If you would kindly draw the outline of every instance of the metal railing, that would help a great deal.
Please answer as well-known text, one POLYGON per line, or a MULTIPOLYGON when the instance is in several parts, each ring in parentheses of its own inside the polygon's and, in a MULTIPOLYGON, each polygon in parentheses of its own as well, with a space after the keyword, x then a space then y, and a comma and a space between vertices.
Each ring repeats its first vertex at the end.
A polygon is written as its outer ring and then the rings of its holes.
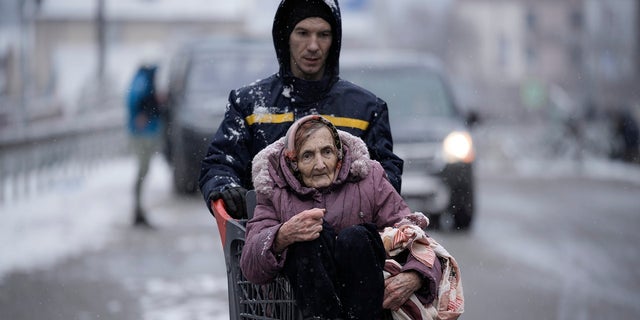
POLYGON ((42 134, 0 142, 0 205, 27 199, 48 192, 53 189, 80 182, 102 164, 126 154, 127 150, 127 134, 121 123, 117 123, 110 125, 89 125, 85 122, 81 125, 66 125, 61 129, 44 129, 42 134))

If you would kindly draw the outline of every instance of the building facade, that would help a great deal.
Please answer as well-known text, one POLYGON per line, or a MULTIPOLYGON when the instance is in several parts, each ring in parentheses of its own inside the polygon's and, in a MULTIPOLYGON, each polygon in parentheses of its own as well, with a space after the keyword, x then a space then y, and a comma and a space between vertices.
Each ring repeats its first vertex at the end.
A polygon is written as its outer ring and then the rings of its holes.
POLYGON ((455 2, 454 17, 450 23, 456 40, 448 49, 447 61, 455 74, 472 80, 483 94, 484 104, 480 107, 497 116, 520 117, 540 113, 554 103, 554 92, 561 90, 565 96, 571 97, 572 108, 585 108, 589 105, 596 105, 602 108, 639 99, 630 86, 638 76, 635 66, 638 33, 635 26, 637 6, 634 0, 607 1, 596 0, 459 0, 455 2))

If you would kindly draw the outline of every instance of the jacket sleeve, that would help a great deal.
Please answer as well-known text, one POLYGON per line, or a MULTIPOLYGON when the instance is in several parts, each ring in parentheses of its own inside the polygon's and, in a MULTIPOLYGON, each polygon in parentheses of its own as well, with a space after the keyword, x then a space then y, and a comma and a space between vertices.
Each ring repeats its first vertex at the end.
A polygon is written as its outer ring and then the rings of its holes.
POLYGON ((374 222, 380 231, 386 227, 393 226, 397 223, 404 217, 412 212, 404 200, 391 184, 390 181, 385 178, 384 173, 385 172, 380 163, 376 161, 372 161, 371 172, 369 173, 372 177, 371 184, 372 182, 371 190, 375 190, 373 195, 371 196, 374 202, 374 222))
POLYGON ((364 139, 368 147, 372 159, 379 161, 382 165, 386 173, 389 180, 397 192, 401 193, 401 177, 403 170, 403 160, 393 153, 393 141, 389 121, 388 108, 386 102, 378 98, 377 103, 379 111, 371 122, 369 130, 364 139))
POLYGON ((210 196, 215 192, 219 192, 231 187, 241 186, 248 189, 250 188, 251 182, 246 180, 250 178, 250 172, 251 155, 249 150, 250 136, 246 122, 245 117, 241 111, 238 103, 236 91, 232 91, 229 96, 229 102, 223 119, 209 146, 206 156, 202 159, 199 181, 200 190, 209 209, 210 196))
POLYGON ((282 225, 270 200, 258 194, 257 199, 258 204, 255 209, 254 216, 247 224, 245 242, 240 261, 240 266, 244 276, 253 283, 258 284, 262 284, 267 283, 273 280, 283 267, 286 255, 286 248, 279 258, 273 253, 272 249, 275 238, 279 229, 282 225))

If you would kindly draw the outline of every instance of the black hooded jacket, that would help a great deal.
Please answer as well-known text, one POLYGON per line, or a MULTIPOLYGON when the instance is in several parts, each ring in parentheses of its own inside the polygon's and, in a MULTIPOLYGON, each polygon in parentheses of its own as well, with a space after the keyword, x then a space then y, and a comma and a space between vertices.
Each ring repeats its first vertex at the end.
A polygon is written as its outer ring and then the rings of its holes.
POLYGON ((337 128, 348 132, 363 139, 367 145, 372 159, 377 160, 381 163, 390 181, 396 190, 400 191, 403 161, 393 153, 390 127, 386 102, 380 99, 372 93, 348 81, 339 78, 339 59, 341 44, 341 23, 340 10, 336 0, 321 0, 324 4, 330 7, 335 21, 331 21, 333 36, 333 41, 323 79, 318 81, 308 81, 293 77, 290 69, 288 40, 291 29, 286 24, 287 8, 293 0, 282 0, 276 13, 272 30, 273 40, 279 64, 279 72, 249 85, 232 91, 229 96, 226 113, 209 147, 207 154, 202 162, 199 185, 208 207, 212 193, 239 186, 249 189, 253 188, 251 178, 251 163, 254 156, 265 147, 284 135, 295 120, 309 114, 319 114, 330 120, 337 128))

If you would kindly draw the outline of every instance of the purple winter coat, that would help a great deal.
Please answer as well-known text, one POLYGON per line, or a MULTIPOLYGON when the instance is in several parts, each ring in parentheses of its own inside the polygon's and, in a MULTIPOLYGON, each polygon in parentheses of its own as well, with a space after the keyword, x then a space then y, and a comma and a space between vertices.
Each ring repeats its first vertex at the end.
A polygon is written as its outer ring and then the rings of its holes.
MULTIPOLYGON (((411 212, 406 203, 389 182, 383 169, 379 162, 370 159, 366 145, 361 139, 343 131, 338 131, 343 144, 344 154, 340 170, 331 186, 322 190, 306 187, 296 178, 288 166, 282 151, 285 146, 285 136, 259 152, 253 160, 252 169, 253 180, 257 198, 257 204, 253 218, 247 223, 245 243, 240 262, 244 276, 250 281, 257 284, 267 283, 274 279, 282 269, 287 256, 287 248, 278 257, 272 250, 276 234, 283 223, 304 210, 315 208, 326 208, 324 219, 338 232, 347 227, 363 223, 374 223, 380 231, 388 226, 392 226, 411 212)), ((435 298, 436 284, 440 282, 441 274, 441 267, 437 258, 432 269, 410 257, 403 267, 403 271, 414 270, 423 275, 423 288, 417 292, 423 303, 429 303, 435 298)))

